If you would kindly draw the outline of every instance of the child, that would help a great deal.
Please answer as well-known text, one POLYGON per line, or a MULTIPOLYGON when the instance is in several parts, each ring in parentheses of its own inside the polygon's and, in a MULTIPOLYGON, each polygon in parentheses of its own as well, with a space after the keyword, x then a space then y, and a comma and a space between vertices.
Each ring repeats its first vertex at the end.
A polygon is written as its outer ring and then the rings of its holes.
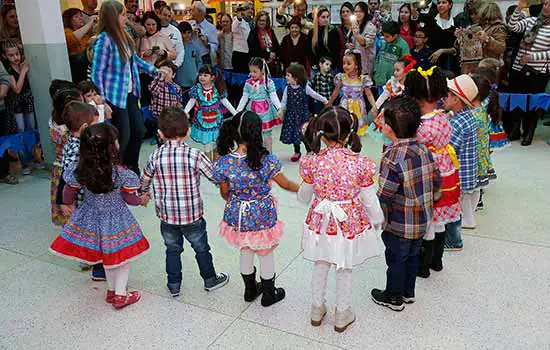
POLYGON ((420 123, 421 111, 416 101, 408 97, 400 97, 389 102, 385 109, 384 133, 394 142, 384 154, 381 161, 378 196, 386 218, 386 225, 382 238, 386 248, 387 280, 385 290, 373 289, 370 294, 374 302, 395 311, 403 311, 405 303, 409 304, 415 302, 415 290, 416 274, 423 237, 426 233, 441 182, 437 166, 427 148, 418 142, 415 136, 420 123))
POLYGON ((195 116, 191 130, 191 139, 203 146, 203 151, 208 153, 211 160, 215 159, 214 158, 215 143, 218 137, 220 128, 223 121, 223 112, 222 114, 220 103, 228 109, 233 116, 237 113, 234 108, 228 100, 223 79, 220 73, 216 73, 213 67, 209 65, 203 65, 199 71, 196 83, 190 91, 190 99, 185 107, 185 112, 189 113, 191 109, 197 105, 195 116))
MULTIPOLYGON (((400 58, 394 65, 394 74, 390 80, 385 84, 382 93, 376 101, 376 110, 381 110, 382 106, 390 99, 393 99, 403 94, 404 88, 405 78, 409 71, 415 67, 416 63, 410 54, 408 54, 400 58)), ((384 121, 383 111, 374 118, 374 127, 368 129, 367 133, 376 138, 383 141, 385 146, 391 144, 390 140, 384 137, 382 133, 382 128, 384 121)))
POLYGON ((52 223, 56 226, 63 226, 67 221, 69 216, 62 206, 57 194, 60 181, 62 174, 62 164, 63 148, 67 141, 69 132, 66 123, 63 119, 63 111, 67 105, 73 102, 84 102, 81 93, 75 88, 73 83, 67 82, 71 85, 62 85, 59 80, 53 80, 50 86, 50 95, 52 99, 53 106, 52 117, 49 122, 49 131, 50 137, 54 145, 56 153, 56 157, 52 165, 50 194, 51 206, 51 213, 52 223))
POLYGON ((299 199, 308 202, 315 195, 305 222, 302 238, 303 257, 315 263, 312 281, 313 297, 311 312, 311 325, 319 326, 327 311, 324 300, 328 273, 332 264, 335 266, 337 300, 334 330, 342 333, 356 319, 351 306, 352 286, 352 268, 380 252, 380 246, 377 236, 380 232, 384 217, 377 197, 373 178, 376 171, 376 164, 368 158, 360 156, 361 142, 357 134, 358 121, 346 110, 341 107, 332 107, 324 110, 322 115, 311 121, 309 125, 312 129, 313 138, 310 142, 313 154, 309 154, 300 162, 300 173, 304 181, 300 188, 299 199), (327 148, 321 151, 321 141, 327 148))
POLYGON ((417 28, 415 33, 414 40, 414 47, 411 51, 412 57, 417 63, 417 67, 427 70, 433 66, 432 62, 430 60, 431 55, 433 54, 433 50, 426 46, 429 38, 426 30, 422 28, 417 28))
POLYGON ((273 250, 278 246, 283 234, 283 224, 278 219, 275 199, 271 193, 271 181, 276 182, 281 188, 297 193, 298 185, 288 180, 282 173, 282 163, 263 146, 262 133, 262 119, 254 112, 242 112, 223 124, 217 144, 221 158, 215 163, 213 173, 216 180, 220 182, 220 193, 226 201, 223 220, 220 225, 220 235, 225 238, 230 245, 240 249, 240 268, 245 287, 244 300, 250 302, 262 294, 261 305, 266 307, 278 302, 285 297, 284 288, 275 288, 275 276, 273 250), (261 285, 257 283, 255 278, 254 255, 258 255, 260 262, 261 285))
POLYGON ((90 80, 80 81, 76 86, 83 96, 85 102, 94 106, 97 108, 99 115, 98 122, 103 122, 106 120, 110 120, 112 116, 112 109, 108 104, 104 104, 103 100, 99 94, 97 87, 90 80))
POLYGON ((287 85, 284 90, 281 109, 279 112, 279 118, 283 120, 283 124, 280 139, 282 143, 294 145, 294 154, 291 158, 291 162, 297 162, 301 156, 300 144, 303 137, 302 132, 302 126, 307 121, 309 116, 308 105, 308 96, 324 104, 328 103, 327 99, 319 94, 310 87, 307 82, 307 74, 304 66, 297 64, 291 64, 286 70, 286 75, 287 85))
POLYGON ((478 176, 477 169, 478 153, 477 155, 478 129, 477 123, 470 109, 473 107, 473 103, 478 94, 478 90, 475 83, 469 75, 461 75, 447 83, 449 91, 447 98, 444 99, 444 106, 446 110, 453 112, 453 116, 450 121, 452 126, 452 131, 450 143, 456 151, 460 165, 459 172, 461 191, 461 197, 462 219, 446 226, 445 245, 445 250, 462 250, 463 246, 460 227, 474 229, 476 225, 474 214, 474 210, 479 200, 480 192, 476 190, 478 176))
POLYGON ((178 67, 173 63, 168 61, 163 63, 159 66, 164 68, 167 73, 165 76, 157 75, 149 85, 149 90, 151 94, 151 106, 150 106, 153 118, 157 119, 160 114, 165 108, 174 107, 183 108, 182 95, 182 89, 173 81, 178 67))
POLYGON ((477 188, 482 189, 489 184, 489 177, 488 172, 489 168, 493 168, 490 155, 489 142, 489 120, 486 106, 483 105, 483 101, 488 97, 491 90, 490 84, 488 79, 478 74, 470 74, 476 85, 479 92, 477 97, 473 100, 473 107, 471 110, 477 122, 477 131, 478 135, 477 150, 477 172, 478 170, 477 188))
POLYGON ((416 137, 418 142, 426 146, 432 154, 441 178, 441 198, 434 203, 433 214, 426 233, 423 239, 420 257, 420 264, 417 275, 427 279, 430 275, 430 269, 440 272, 443 268, 442 259, 444 247, 446 226, 459 220, 461 208, 460 203, 460 180, 458 172, 459 163, 454 150, 450 143, 452 128, 446 113, 438 108, 438 101, 446 97, 448 93, 447 80, 444 74, 440 68, 435 67, 427 71, 419 68, 408 73, 405 83, 405 95, 415 99, 419 105, 422 115, 416 137))
POLYGON ((391 78, 394 69, 394 65, 398 60, 401 57, 410 53, 409 50, 408 44, 399 36, 400 28, 398 23, 394 21, 389 21, 383 25, 383 31, 384 41, 381 46, 376 58, 374 80, 375 84, 380 85, 384 84, 391 78))
POLYGON ((173 297, 179 296, 182 282, 182 269, 181 254, 183 250, 184 238, 189 241, 194 251, 201 277, 204 281, 204 290, 211 291, 222 287, 229 282, 229 275, 225 273, 215 273, 206 230, 206 222, 203 216, 203 204, 200 193, 199 186, 201 174, 211 181, 215 182, 212 172, 212 165, 206 156, 198 150, 190 147, 184 142, 190 135, 188 116, 179 108, 169 107, 162 112, 159 117, 159 137, 165 141, 150 157, 141 177, 141 192, 147 194, 152 183, 155 200, 156 212, 161 221, 161 231, 166 247, 166 257, 167 287, 173 297))
POLYGON ((274 82, 270 79, 266 61, 261 58, 255 57, 249 61, 250 78, 246 81, 242 97, 237 108, 238 113, 242 111, 246 108, 247 111, 251 111, 257 114, 262 119, 262 134, 264 145, 270 153, 272 149, 272 129, 281 124, 281 120, 277 116, 277 111, 281 108, 281 104, 277 95, 274 82))
POLYGON ((137 291, 127 292, 127 284, 129 272, 128 262, 137 258, 149 250, 149 244, 132 214, 126 204, 135 205, 146 205, 147 199, 138 197, 135 193, 139 187, 139 180, 133 172, 119 165, 118 134, 116 128, 108 124, 102 123, 87 127, 82 134, 82 140, 80 162, 66 171, 63 176, 68 186, 64 188, 63 197, 65 203, 74 203, 78 191, 82 188, 85 192, 84 201, 76 210, 50 248, 51 253, 88 264, 104 263, 107 280, 107 289, 106 302, 112 304, 115 309, 120 309, 137 302, 141 296, 137 291))
POLYGON ((191 24, 185 21, 180 23, 178 27, 182 35, 184 46, 184 51, 185 51, 183 64, 179 68, 177 71, 175 80, 177 84, 181 86, 184 91, 184 104, 187 104, 188 95, 188 91, 194 84, 200 68, 202 65, 202 61, 199 48, 193 40, 193 30, 191 24))
POLYGON ((354 115, 359 121, 359 128, 357 132, 359 136, 363 136, 366 132, 368 126, 365 120, 367 111, 363 96, 365 93, 372 108, 373 115, 377 114, 376 104, 372 93, 370 89, 372 86, 372 82, 368 76, 360 75, 361 69, 361 60, 359 51, 351 51, 347 50, 343 58, 343 67, 344 73, 338 73, 335 77, 335 88, 329 101, 328 105, 332 105, 342 90, 342 96, 340 105, 354 115))
MULTIPOLYGON (((334 78, 331 72, 332 68, 332 64, 329 58, 323 57, 319 61, 319 72, 313 77, 312 82, 312 86, 313 90, 317 92, 322 96, 329 100, 334 89, 334 78)), ((313 113, 318 114, 323 108, 322 104, 317 101, 314 102, 313 113)))

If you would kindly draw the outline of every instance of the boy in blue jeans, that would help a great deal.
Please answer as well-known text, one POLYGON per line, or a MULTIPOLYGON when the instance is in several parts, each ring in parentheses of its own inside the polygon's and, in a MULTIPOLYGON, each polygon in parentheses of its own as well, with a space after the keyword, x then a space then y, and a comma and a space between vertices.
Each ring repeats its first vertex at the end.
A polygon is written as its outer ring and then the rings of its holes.
POLYGON ((416 133, 420 123, 422 114, 416 101, 407 97, 400 97, 388 103, 384 113, 385 119, 384 134, 394 142, 384 154, 381 160, 378 195, 386 220, 386 227, 381 236, 386 247, 385 254, 387 268, 387 281, 385 290, 373 289, 371 295, 374 302, 396 311, 402 311, 405 303, 413 303, 415 299, 415 283, 422 240, 433 211, 433 204, 437 199, 441 183, 438 170, 431 154, 426 147, 417 141, 416 133))
POLYGON ((150 157, 141 177, 141 192, 147 196, 152 182, 155 200, 156 212, 161 221, 161 231, 166 247, 166 269, 168 280, 167 286, 173 298, 179 296, 182 282, 182 269, 181 254, 183 252, 184 236, 195 252, 195 256, 206 291, 212 291, 226 285, 230 276, 226 273, 216 273, 214 267, 206 230, 206 223, 203 217, 203 205, 199 187, 201 174, 206 177, 209 181, 214 182, 211 163, 203 153, 186 145, 185 140, 189 137, 190 131, 188 117, 180 108, 170 107, 164 110, 158 118, 159 126, 158 134, 163 143, 150 157))

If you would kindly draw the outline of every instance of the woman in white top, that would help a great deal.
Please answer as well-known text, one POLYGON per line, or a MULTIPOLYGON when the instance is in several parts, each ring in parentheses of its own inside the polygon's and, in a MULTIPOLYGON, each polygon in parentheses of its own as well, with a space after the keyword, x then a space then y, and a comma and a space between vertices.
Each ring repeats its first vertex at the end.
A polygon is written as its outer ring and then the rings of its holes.
POLYGON ((251 29, 249 23, 244 19, 246 15, 247 10, 246 6, 238 7, 236 15, 233 19, 231 30, 233 34, 233 46, 232 63, 233 71, 239 73, 248 73, 248 64, 250 59, 248 42, 247 42, 251 29))

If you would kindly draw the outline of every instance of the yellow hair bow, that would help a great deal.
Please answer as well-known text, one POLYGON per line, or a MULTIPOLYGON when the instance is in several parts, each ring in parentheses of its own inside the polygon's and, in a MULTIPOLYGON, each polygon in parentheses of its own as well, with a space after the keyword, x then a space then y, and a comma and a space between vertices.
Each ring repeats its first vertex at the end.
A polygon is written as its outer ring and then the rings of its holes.
POLYGON ((424 70, 420 67, 415 70, 420 74, 420 75, 426 79, 432 75, 436 66, 432 66, 430 69, 426 70, 424 70))

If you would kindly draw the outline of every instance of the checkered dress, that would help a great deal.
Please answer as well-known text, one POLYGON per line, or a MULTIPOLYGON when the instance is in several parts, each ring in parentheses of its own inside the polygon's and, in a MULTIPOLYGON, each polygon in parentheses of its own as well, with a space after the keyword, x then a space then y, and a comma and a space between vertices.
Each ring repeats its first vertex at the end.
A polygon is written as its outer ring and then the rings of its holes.
POLYGON ((450 142, 457 154, 460 165, 459 173, 460 179, 460 184, 462 193, 472 192, 477 186, 477 180, 478 156, 477 152, 478 134, 478 128, 477 123, 470 109, 466 108, 457 112, 450 120, 452 128, 451 140, 450 142))
MULTIPOLYGON (((67 141, 63 147, 61 166, 62 164, 62 175, 69 169, 74 168, 78 165, 80 152, 80 138, 70 135, 67 141)), ((84 195, 84 190, 80 189, 77 195, 76 203, 77 207, 82 203, 84 195)))
POLYGON ((329 73, 324 73, 320 72, 314 76, 312 80, 312 87, 314 91, 315 91, 325 98, 330 99, 332 93, 334 89, 334 77, 329 73))

